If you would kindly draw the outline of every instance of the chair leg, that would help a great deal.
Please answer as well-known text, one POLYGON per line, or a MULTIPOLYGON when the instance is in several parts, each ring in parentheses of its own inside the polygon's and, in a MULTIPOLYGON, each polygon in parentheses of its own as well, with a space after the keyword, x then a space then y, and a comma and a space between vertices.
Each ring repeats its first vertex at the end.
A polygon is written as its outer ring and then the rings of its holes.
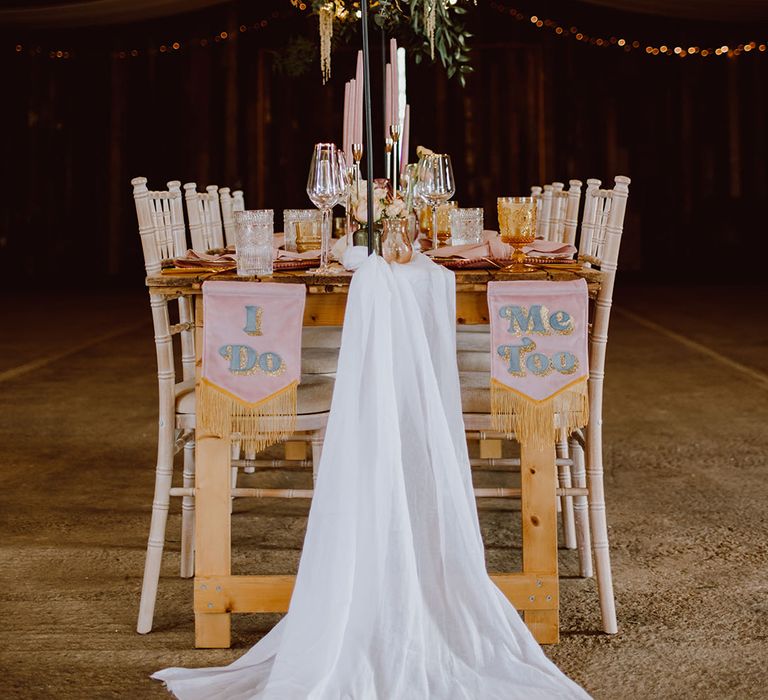
MULTIPOLYGON (((562 496, 560 499, 563 536, 564 545, 568 549, 576 549, 577 545, 575 532, 573 498, 572 496, 562 496)), ((569 465, 562 465, 558 467, 558 477, 560 488, 568 488, 572 487, 571 469, 569 465)), ((567 436, 564 430, 561 430, 556 446, 556 454, 558 458, 565 459, 569 458, 567 436)))
POLYGON ((321 460, 322 450, 325 433, 325 429, 321 429, 313 433, 311 440, 312 454, 313 487, 315 485, 317 478, 319 465, 321 460))
MULTIPOLYGON (((194 524, 195 510, 194 497, 186 496, 182 498, 181 552, 181 559, 180 576, 185 579, 194 576, 194 524)), ((195 443, 193 439, 185 444, 183 454, 183 487, 188 488, 194 488, 195 482, 195 443)))
MULTIPOLYGON (((579 573, 581 577, 590 578, 593 574, 591 542, 588 511, 588 500, 586 496, 578 496, 573 498, 573 505, 577 547, 579 559, 579 573)), ((573 466, 571 475, 574 488, 586 488, 586 475, 583 449, 580 444, 575 438, 570 438, 569 447, 573 466)))
POLYGON ((161 568, 172 481, 174 449, 174 431, 173 420, 169 418, 161 419, 158 437, 158 454, 152 512, 142 587, 137 627, 139 633, 144 634, 151 631, 161 568))
MULTIPOLYGON (((240 460, 243 450, 239 433, 236 433, 231 436, 230 449, 230 456, 231 460, 240 460)), ((237 487, 238 473, 238 467, 231 467, 231 488, 234 489, 237 487)), ((230 501, 230 513, 234 512, 234 503, 235 497, 233 496, 230 501)), ((253 473, 253 469, 246 468, 243 470, 247 473, 253 473)), ((246 450, 245 457, 247 459, 253 459, 246 450)))
MULTIPOLYGON (((237 487, 238 473, 238 467, 231 467, 230 475, 231 489, 235 489, 237 487)), ((233 495, 230 499, 230 513, 233 513, 234 509, 234 504, 235 498, 233 495)))
POLYGON ((594 410, 588 427, 587 436, 587 478, 589 493, 589 511, 602 620, 603 631, 609 634, 614 634, 618 632, 610 559, 604 490, 602 452, 602 420, 599 410, 594 410))

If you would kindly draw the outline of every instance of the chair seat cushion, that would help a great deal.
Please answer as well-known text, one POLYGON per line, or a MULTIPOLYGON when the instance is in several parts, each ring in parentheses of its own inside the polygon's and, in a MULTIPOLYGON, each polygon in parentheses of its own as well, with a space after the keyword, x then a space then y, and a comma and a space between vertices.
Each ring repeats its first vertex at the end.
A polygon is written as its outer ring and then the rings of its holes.
POLYGON ((307 326, 302 329, 302 348, 312 347, 335 348, 340 348, 342 330, 340 326, 307 326))
POLYGON ((460 381, 462 405, 462 413, 472 413, 489 414, 491 410, 490 397, 490 375, 488 371, 459 371, 460 381))
POLYGON ((176 384, 175 386, 176 408, 176 413, 185 414, 195 414, 195 379, 189 379, 176 384))
POLYGON ((489 353, 491 344, 489 332, 482 333, 462 332, 457 334, 457 350, 462 351, 483 351, 489 353))
POLYGON ((304 347, 302 350, 302 373, 311 375, 326 374, 336 374, 339 352, 339 348, 327 347, 304 347))
MULTIPOLYGON (((298 388, 297 405, 297 414, 304 415, 329 411, 334 387, 334 379, 320 374, 303 374, 298 388)), ((180 414, 195 414, 195 401, 194 380, 187 380, 176 385, 176 412, 180 414)))
POLYGON ((457 354, 458 367, 459 371, 481 372, 490 373, 490 355, 488 351, 482 351, 460 350, 457 354))
POLYGON ((311 375, 303 374, 298 389, 297 414, 304 415, 326 412, 330 410, 335 381, 333 378, 322 375, 311 375))

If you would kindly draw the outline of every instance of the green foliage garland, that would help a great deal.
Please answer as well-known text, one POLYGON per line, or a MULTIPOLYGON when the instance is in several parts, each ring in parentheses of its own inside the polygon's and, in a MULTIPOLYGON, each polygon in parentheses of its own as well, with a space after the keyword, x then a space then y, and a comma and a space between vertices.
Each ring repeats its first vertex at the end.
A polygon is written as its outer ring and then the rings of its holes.
MULTIPOLYGON (((449 78, 456 77, 463 87, 466 83, 466 78, 471 72, 469 39, 473 36, 466 28, 463 17, 468 11, 468 7, 476 5, 476 0, 370 0, 369 15, 373 24, 384 31, 386 35, 396 37, 399 45, 404 47, 413 57, 417 64, 425 60, 439 60, 449 78), (434 11, 434 34, 429 31, 428 15, 434 11)), ((328 0, 311 0, 310 6, 312 13, 319 16, 322 11, 330 11, 334 14, 332 47, 337 47, 351 42, 359 36, 360 22, 357 14, 360 9, 360 1, 328 0)), ((306 71, 309 61, 308 40, 293 38, 287 46, 283 58, 278 60, 278 65, 286 74, 295 75, 306 71)), ((317 55, 316 45, 313 57, 317 55)))

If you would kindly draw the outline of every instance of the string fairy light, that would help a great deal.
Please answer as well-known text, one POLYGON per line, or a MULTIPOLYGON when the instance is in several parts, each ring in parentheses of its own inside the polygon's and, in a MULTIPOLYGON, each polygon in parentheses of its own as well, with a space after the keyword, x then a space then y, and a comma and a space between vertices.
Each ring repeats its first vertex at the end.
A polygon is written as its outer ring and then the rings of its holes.
MULTIPOLYGON (((618 33, 612 36, 593 35, 568 24, 533 14, 527 14, 498 0, 491 0, 489 4, 491 8, 518 21, 531 23, 535 28, 548 30, 561 38, 567 38, 601 48, 617 48, 629 53, 639 51, 648 56, 659 56, 683 58, 694 56, 703 58, 718 57, 736 57, 748 53, 762 54, 768 50, 768 41, 751 41, 733 45, 725 43, 719 46, 679 45, 645 43, 618 33)), ((113 57, 119 59, 130 59, 148 55, 173 55, 192 47, 206 47, 228 41, 235 41, 238 35, 266 29, 272 21, 290 17, 274 10, 270 16, 249 24, 240 24, 237 32, 221 31, 211 35, 172 40, 156 46, 127 48, 109 51, 113 57)), ((21 56, 40 57, 56 60, 66 60, 74 58, 78 52, 71 47, 52 46, 44 47, 35 42, 27 43, 18 40, 14 45, 14 53, 21 56)), ((292 6, 302 12, 309 10, 306 0, 289 0, 292 6)))
POLYGON ((766 52, 768 42, 751 41, 732 46, 725 44, 718 47, 701 47, 697 45, 674 45, 662 44, 656 45, 628 39, 625 35, 603 36, 593 35, 572 26, 548 18, 544 19, 534 14, 530 15, 496 0, 491 0, 490 7, 500 13, 522 22, 529 22, 538 29, 548 29, 561 38, 572 38, 579 42, 602 48, 617 48, 627 52, 640 51, 649 56, 662 56, 684 58, 688 56, 696 56, 704 58, 716 56, 737 57, 744 53, 762 53, 766 52))
MULTIPOLYGON (((125 60, 146 56, 178 54, 189 48, 198 47, 207 47, 225 42, 234 41, 242 34, 264 30, 275 20, 281 20, 293 16, 293 12, 286 14, 274 10, 270 15, 251 23, 245 24, 240 24, 236 32, 231 32, 227 29, 208 35, 174 39, 158 45, 118 49, 113 49, 108 52, 114 59, 125 60)), ((72 48, 44 47, 35 42, 25 44, 19 41, 14 44, 14 53, 21 56, 38 57, 45 57, 56 60, 65 60, 74 58, 79 53, 86 53, 88 49, 76 50, 72 48)), ((302 2, 295 6, 301 10, 306 10, 306 4, 302 2)))

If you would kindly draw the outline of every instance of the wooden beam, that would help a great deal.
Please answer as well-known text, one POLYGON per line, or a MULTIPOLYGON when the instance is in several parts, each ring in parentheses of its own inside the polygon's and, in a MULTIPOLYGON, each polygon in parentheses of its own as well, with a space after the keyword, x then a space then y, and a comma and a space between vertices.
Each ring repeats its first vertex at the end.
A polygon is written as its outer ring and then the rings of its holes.
MULTIPOLYGON (((263 613, 284 612, 288 609, 295 582, 295 575, 259 575, 249 576, 239 575, 235 576, 212 576, 196 577, 194 589, 194 609, 196 614, 263 613)), ((490 574, 492 580, 517 609, 523 611, 551 611, 557 609, 558 581, 554 575, 530 573, 517 573, 490 574)))

